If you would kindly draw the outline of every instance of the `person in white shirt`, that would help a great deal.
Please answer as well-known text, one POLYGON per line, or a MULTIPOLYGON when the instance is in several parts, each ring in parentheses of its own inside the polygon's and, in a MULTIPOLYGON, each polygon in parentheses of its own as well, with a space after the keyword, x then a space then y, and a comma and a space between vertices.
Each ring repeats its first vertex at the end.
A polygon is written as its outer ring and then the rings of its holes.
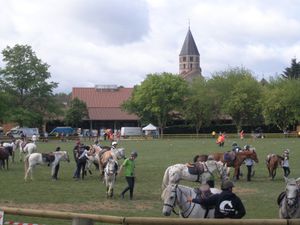
POLYGON ((284 160, 282 162, 282 167, 284 171, 284 176, 287 177, 288 177, 290 173, 289 162, 289 149, 285 149, 287 150, 284 150, 283 155, 284 160))

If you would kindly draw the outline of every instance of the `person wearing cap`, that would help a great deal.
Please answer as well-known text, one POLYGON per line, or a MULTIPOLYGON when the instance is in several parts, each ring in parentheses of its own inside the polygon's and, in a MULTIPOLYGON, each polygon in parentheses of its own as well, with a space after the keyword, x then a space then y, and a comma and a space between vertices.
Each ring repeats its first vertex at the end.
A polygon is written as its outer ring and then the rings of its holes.
POLYGON ((116 149, 116 147, 118 143, 115 141, 114 142, 113 140, 111 149, 116 149))
POLYGON ((125 192, 126 193, 129 189, 130 195, 130 200, 134 199, 133 198, 133 193, 135 182, 135 159, 136 159, 138 155, 136 151, 132 151, 130 157, 126 159, 125 159, 119 170, 118 174, 121 174, 123 168, 125 168, 125 177, 128 184, 128 185, 121 193, 121 198, 124 199, 125 192))
POLYGON ((205 207, 209 207, 214 206, 215 208, 215 215, 214 213, 215 218, 227 218, 238 219, 243 217, 246 213, 245 208, 242 202, 239 197, 232 192, 232 190, 234 186, 233 182, 228 180, 225 180, 222 184, 221 186, 222 192, 218 194, 215 194, 207 198, 196 198, 188 197, 188 202, 191 202, 203 205, 205 207))
POLYGON ((287 150, 284 150, 283 154, 283 158, 284 158, 282 162, 282 167, 284 171, 284 177, 288 177, 290 173, 289 160, 289 149, 285 149, 287 150))

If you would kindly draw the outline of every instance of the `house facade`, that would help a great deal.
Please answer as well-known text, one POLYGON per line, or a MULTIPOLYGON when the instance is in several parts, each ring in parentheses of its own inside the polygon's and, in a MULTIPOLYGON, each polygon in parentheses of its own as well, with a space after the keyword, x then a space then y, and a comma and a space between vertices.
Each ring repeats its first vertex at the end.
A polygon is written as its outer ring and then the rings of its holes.
POLYGON ((139 126, 139 118, 135 115, 122 111, 121 107, 122 103, 128 99, 131 95, 133 88, 128 88, 118 87, 115 85, 98 85, 90 88, 74 87, 72 91, 72 99, 77 98, 86 103, 89 117, 84 119, 85 123, 84 128, 92 130, 93 129, 109 129, 118 130, 124 126, 139 126))

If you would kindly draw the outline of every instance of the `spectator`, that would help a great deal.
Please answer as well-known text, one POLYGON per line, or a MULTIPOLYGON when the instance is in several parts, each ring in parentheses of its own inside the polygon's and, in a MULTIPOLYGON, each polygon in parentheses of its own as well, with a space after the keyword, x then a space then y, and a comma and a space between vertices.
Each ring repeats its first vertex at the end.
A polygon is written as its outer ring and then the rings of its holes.
MULTIPOLYGON (((57 180, 58 178, 58 173, 60 166, 59 162, 55 167, 54 173, 52 177, 52 179, 57 180)), ((59 151, 62 149, 59 147, 57 147, 55 151, 59 151)))
POLYGON ((284 171, 284 176, 287 177, 288 177, 290 173, 289 160, 289 149, 285 149, 287 150, 284 150, 283 155, 284 160, 282 162, 282 167, 284 171))
POLYGON ((246 213, 244 206, 239 197, 235 195, 232 191, 234 185, 231 181, 227 180, 223 182, 221 187, 222 191, 220 194, 215 194, 207 198, 194 198, 188 197, 188 201, 191 202, 200 204, 204 206, 205 207, 215 207, 215 218, 229 218, 238 219, 243 217, 246 213))

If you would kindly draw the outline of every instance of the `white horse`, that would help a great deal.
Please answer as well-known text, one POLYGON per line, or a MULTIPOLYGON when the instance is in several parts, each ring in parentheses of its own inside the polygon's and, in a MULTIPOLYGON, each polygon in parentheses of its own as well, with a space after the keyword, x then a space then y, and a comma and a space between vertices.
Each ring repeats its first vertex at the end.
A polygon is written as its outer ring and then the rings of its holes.
POLYGON ((296 179, 292 178, 291 179, 285 178, 286 186, 285 192, 284 192, 280 195, 278 199, 279 207, 279 218, 283 219, 287 219, 300 218, 300 200, 299 196, 300 192, 300 178, 296 179))
POLYGON ((106 187, 106 192, 107 198, 109 197, 113 197, 113 191, 116 178, 116 176, 118 169, 118 162, 112 158, 110 158, 107 163, 104 170, 104 179, 106 187))
POLYGON ((202 171, 197 173, 198 174, 191 174, 189 171, 189 166, 186 164, 176 164, 168 167, 165 172, 164 175, 162 185, 162 190, 169 184, 178 184, 180 180, 186 180, 196 182, 200 182, 204 184, 212 177, 210 176, 214 176, 214 171, 216 171, 217 170, 219 175, 221 176, 222 180, 226 179, 227 175, 227 165, 220 161, 211 160, 209 160, 205 162, 198 162, 196 163, 201 165, 202 171))
POLYGON ((36 144, 31 142, 27 143, 24 143, 24 141, 20 139, 17 139, 15 142, 15 143, 17 147, 15 148, 19 148, 19 159, 21 162, 23 158, 23 162, 27 156, 35 152, 37 152, 37 148, 36 144))
MULTIPOLYGON (((164 202, 162 212, 164 216, 170 216, 172 212, 184 218, 214 218, 214 208, 210 209, 205 209, 199 204, 187 202, 187 197, 196 198, 197 194, 194 188, 176 184, 169 184, 164 190, 161 197, 164 202), (177 214, 175 211, 175 206, 178 206, 180 211, 177 214)), ((215 188, 210 189, 213 194, 219 193, 222 191, 215 188)))
POLYGON ((50 163, 51 165, 51 175, 53 176, 54 174, 56 165, 61 161, 66 161, 70 162, 68 154, 66 151, 54 151, 56 152, 46 153, 33 153, 25 157, 25 175, 24 180, 27 181, 27 178, 30 172, 31 180, 33 180, 33 168, 37 165, 46 165, 50 163))

